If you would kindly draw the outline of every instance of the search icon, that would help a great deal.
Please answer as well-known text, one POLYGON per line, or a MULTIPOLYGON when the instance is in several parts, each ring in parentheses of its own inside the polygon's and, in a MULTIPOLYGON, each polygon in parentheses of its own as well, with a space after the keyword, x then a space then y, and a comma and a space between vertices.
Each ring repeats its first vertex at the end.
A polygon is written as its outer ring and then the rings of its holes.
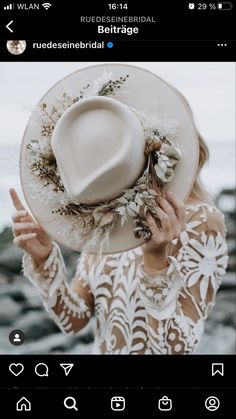
POLYGON ((40 377, 48 377, 48 366, 44 363, 40 363, 36 365, 35 370, 36 375, 38 375, 40 377))
POLYGON ((76 405, 76 401, 74 397, 68 396, 70 397, 66 397, 64 400, 64 406, 68 409, 76 409, 74 410, 78 411, 78 409, 76 405))

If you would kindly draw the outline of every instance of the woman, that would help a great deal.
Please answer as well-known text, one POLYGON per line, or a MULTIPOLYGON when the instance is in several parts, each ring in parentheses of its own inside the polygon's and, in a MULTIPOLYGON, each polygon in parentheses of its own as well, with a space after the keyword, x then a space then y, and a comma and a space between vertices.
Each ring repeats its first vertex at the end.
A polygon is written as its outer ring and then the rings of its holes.
POLYGON ((65 267, 59 247, 35 221, 22 205, 14 189, 9 190, 16 212, 13 216, 13 225, 14 243, 24 250, 23 263, 24 273, 39 290, 45 306, 62 331, 69 334, 77 333, 86 325, 94 313, 97 323, 94 349, 94 353, 113 354, 188 354, 193 352, 203 333, 205 321, 210 310, 214 306, 216 293, 227 265, 227 250, 225 238, 225 229, 223 215, 214 205, 199 180, 199 172, 208 158, 208 148, 199 134, 199 161, 198 172, 189 198, 185 206, 173 193, 167 193, 167 198, 159 198, 157 212, 161 225, 157 225, 151 214, 147 212, 147 222, 153 236, 141 247, 121 253, 98 257, 83 253, 80 258, 72 284, 67 284, 65 267))
POLYGON ((9 52, 14 55, 19 55, 23 53, 25 51, 26 47, 26 41, 18 40, 10 40, 12 41, 7 41, 7 47, 9 52))

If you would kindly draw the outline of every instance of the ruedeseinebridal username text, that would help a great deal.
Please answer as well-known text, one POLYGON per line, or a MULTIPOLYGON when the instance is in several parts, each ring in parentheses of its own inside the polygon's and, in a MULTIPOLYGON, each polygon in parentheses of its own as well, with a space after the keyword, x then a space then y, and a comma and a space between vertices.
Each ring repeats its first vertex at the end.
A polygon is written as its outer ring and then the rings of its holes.
POLYGON ((98 42, 100 41, 89 41, 69 42, 71 41, 59 42, 49 41, 47 42, 33 42, 32 46, 34 50, 35 49, 100 49, 105 48, 105 46, 104 41, 98 42))

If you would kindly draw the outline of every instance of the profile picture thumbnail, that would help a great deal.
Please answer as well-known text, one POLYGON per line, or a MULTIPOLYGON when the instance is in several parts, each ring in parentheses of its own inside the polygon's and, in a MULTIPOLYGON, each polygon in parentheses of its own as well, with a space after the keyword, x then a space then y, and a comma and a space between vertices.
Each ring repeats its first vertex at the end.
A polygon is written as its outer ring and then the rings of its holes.
POLYGON ((7 43, 7 48, 10 53, 14 55, 19 55, 23 53, 25 51, 26 47, 26 41, 24 40, 8 40, 7 43))

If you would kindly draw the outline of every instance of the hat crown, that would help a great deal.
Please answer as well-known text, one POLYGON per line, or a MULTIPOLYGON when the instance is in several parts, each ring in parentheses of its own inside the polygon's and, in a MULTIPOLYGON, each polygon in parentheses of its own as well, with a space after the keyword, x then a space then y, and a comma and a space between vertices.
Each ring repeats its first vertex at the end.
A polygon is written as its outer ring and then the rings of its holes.
POLYGON ((63 114, 56 126, 52 138, 52 148, 57 161, 58 169, 62 180, 67 192, 74 201, 82 203, 93 203, 112 199, 120 195, 124 189, 132 185, 139 176, 145 163, 144 151, 145 143, 143 128, 138 118, 128 106, 114 99, 105 97, 90 97, 74 104, 63 114))

